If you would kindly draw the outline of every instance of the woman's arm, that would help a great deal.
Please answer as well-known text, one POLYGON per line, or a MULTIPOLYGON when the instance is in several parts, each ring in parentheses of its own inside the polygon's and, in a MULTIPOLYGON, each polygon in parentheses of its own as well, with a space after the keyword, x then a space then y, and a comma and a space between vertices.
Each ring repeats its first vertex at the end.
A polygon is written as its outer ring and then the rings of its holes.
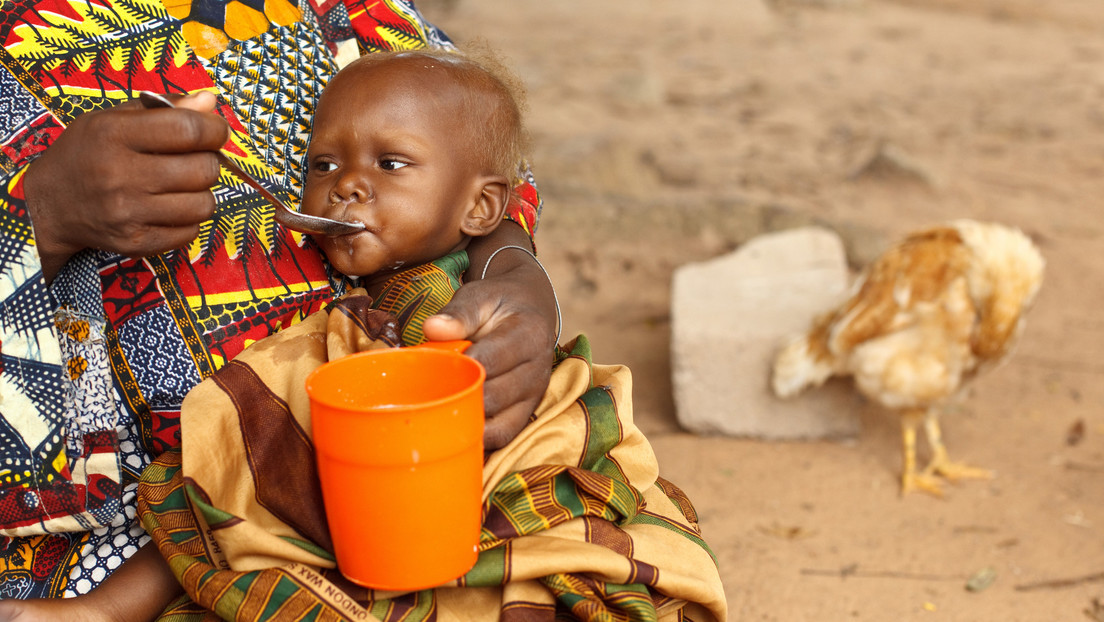
POLYGON ((8 600, 0 601, 0 622, 56 622, 60 621, 83 622, 144 622, 154 620, 183 590, 155 545, 151 543, 143 547, 91 592, 74 598, 62 599, 8 600))
POLYGON ((423 328, 427 338, 434 340, 469 339, 474 342, 467 353, 481 362, 487 370, 485 393, 486 424, 484 442, 487 449, 497 449, 508 443, 523 429, 548 385, 558 327, 557 304, 553 288, 543 269, 528 252, 509 248, 497 254, 488 266, 487 261, 496 251, 513 245, 531 250, 532 244, 527 232, 513 221, 504 222, 489 236, 474 239, 468 249, 471 261, 469 280, 439 314, 426 319, 423 328))

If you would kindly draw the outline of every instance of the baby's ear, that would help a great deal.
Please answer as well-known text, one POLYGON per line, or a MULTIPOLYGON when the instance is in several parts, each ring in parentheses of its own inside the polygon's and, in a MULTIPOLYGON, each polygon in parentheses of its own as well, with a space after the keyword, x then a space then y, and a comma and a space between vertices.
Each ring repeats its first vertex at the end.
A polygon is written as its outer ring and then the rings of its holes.
POLYGON ((461 223, 461 230, 464 234, 474 237, 489 235, 502 222, 510 194, 510 186, 507 178, 500 175, 485 175, 476 180, 473 195, 473 200, 461 223))

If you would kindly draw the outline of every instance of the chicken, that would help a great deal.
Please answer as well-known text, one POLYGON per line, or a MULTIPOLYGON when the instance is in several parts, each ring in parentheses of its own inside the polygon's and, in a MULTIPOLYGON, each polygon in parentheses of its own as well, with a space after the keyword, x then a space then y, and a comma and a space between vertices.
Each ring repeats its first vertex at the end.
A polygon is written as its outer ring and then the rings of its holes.
POLYGON ((860 277, 848 299, 837 308, 815 319, 809 331, 784 346, 774 360, 771 383, 775 395, 790 397, 833 376, 850 376, 861 393, 902 417, 903 458, 902 495, 916 489, 941 496, 940 476, 949 480, 971 477, 988 478, 991 472, 950 461, 941 438, 939 415, 973 377, 1006 359, 1014 348, 1041 284, 1045 262, 1035 245, 1019 230, 996 224, 959 220, 911 235, 870 264, 860 277), (931 451, 930 463, 919 473, 916 466, 916 433, 922 423, 931 451))

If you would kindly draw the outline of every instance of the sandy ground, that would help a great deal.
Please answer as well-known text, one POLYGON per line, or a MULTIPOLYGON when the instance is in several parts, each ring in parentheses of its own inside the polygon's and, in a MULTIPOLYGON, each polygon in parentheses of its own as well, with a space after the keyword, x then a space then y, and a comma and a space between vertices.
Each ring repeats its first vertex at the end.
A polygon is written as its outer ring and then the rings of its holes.
POLYGON ((634 372, 636 417, 655 445, 664 476, 682 486, 695 502, 724 578, 732 620, 1104 620, 1104 288, 1104 222, 1100 202, 1104 187, 1104 4, 1097 0, 683 0, 679 2, 555 0, 424 0, 422 9, 458 41, 481 35, 502 51, 529 87, 535 167, 547 204, 537 242, 563 300, 566 336, 585 331, 594 343, 597 362, 630 364, 634 372), (943 427, 953 457, 997 470, 997 479, 951 486, 945 498, 898 494, 898 422, 872 405, 864 406, 862 436, 851 442, 782 443, 691 435, 679 429, 672 400, 669 359, 671 274, 678 266, 728 252, 753 235, 810 222, 824 223, 843 233, 856 267, 907 231, 960 216, 1015 224, 1035 237, 1049 261, 1046 281, 1018 352, 1006 366, 979 380, 943 427), (966 589, 968 580, 986 568, 995 572, 995 582, 977 592, 966 589), (879 171, 865 165, 879 151, 895 165, 879 171))

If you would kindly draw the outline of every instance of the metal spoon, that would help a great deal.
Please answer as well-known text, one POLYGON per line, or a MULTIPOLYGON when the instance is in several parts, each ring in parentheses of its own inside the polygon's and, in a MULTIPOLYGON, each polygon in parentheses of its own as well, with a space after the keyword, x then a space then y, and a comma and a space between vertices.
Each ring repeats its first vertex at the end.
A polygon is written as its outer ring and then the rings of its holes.
MULTIPOLYGON (((247 184, 257 190, 262 196, 276 207, 275 220, 289 229, 303 233, 337 236, 364 230, 365 224, 339 221, 293 211, 255 179, 243 170, 221 151, 217 151, 216 155, 220 164, 247 184)), ((174 104, 165 96, 148 91, 140 91, 139 100, 146 109, 160 108, 175 108, 174 104)))

